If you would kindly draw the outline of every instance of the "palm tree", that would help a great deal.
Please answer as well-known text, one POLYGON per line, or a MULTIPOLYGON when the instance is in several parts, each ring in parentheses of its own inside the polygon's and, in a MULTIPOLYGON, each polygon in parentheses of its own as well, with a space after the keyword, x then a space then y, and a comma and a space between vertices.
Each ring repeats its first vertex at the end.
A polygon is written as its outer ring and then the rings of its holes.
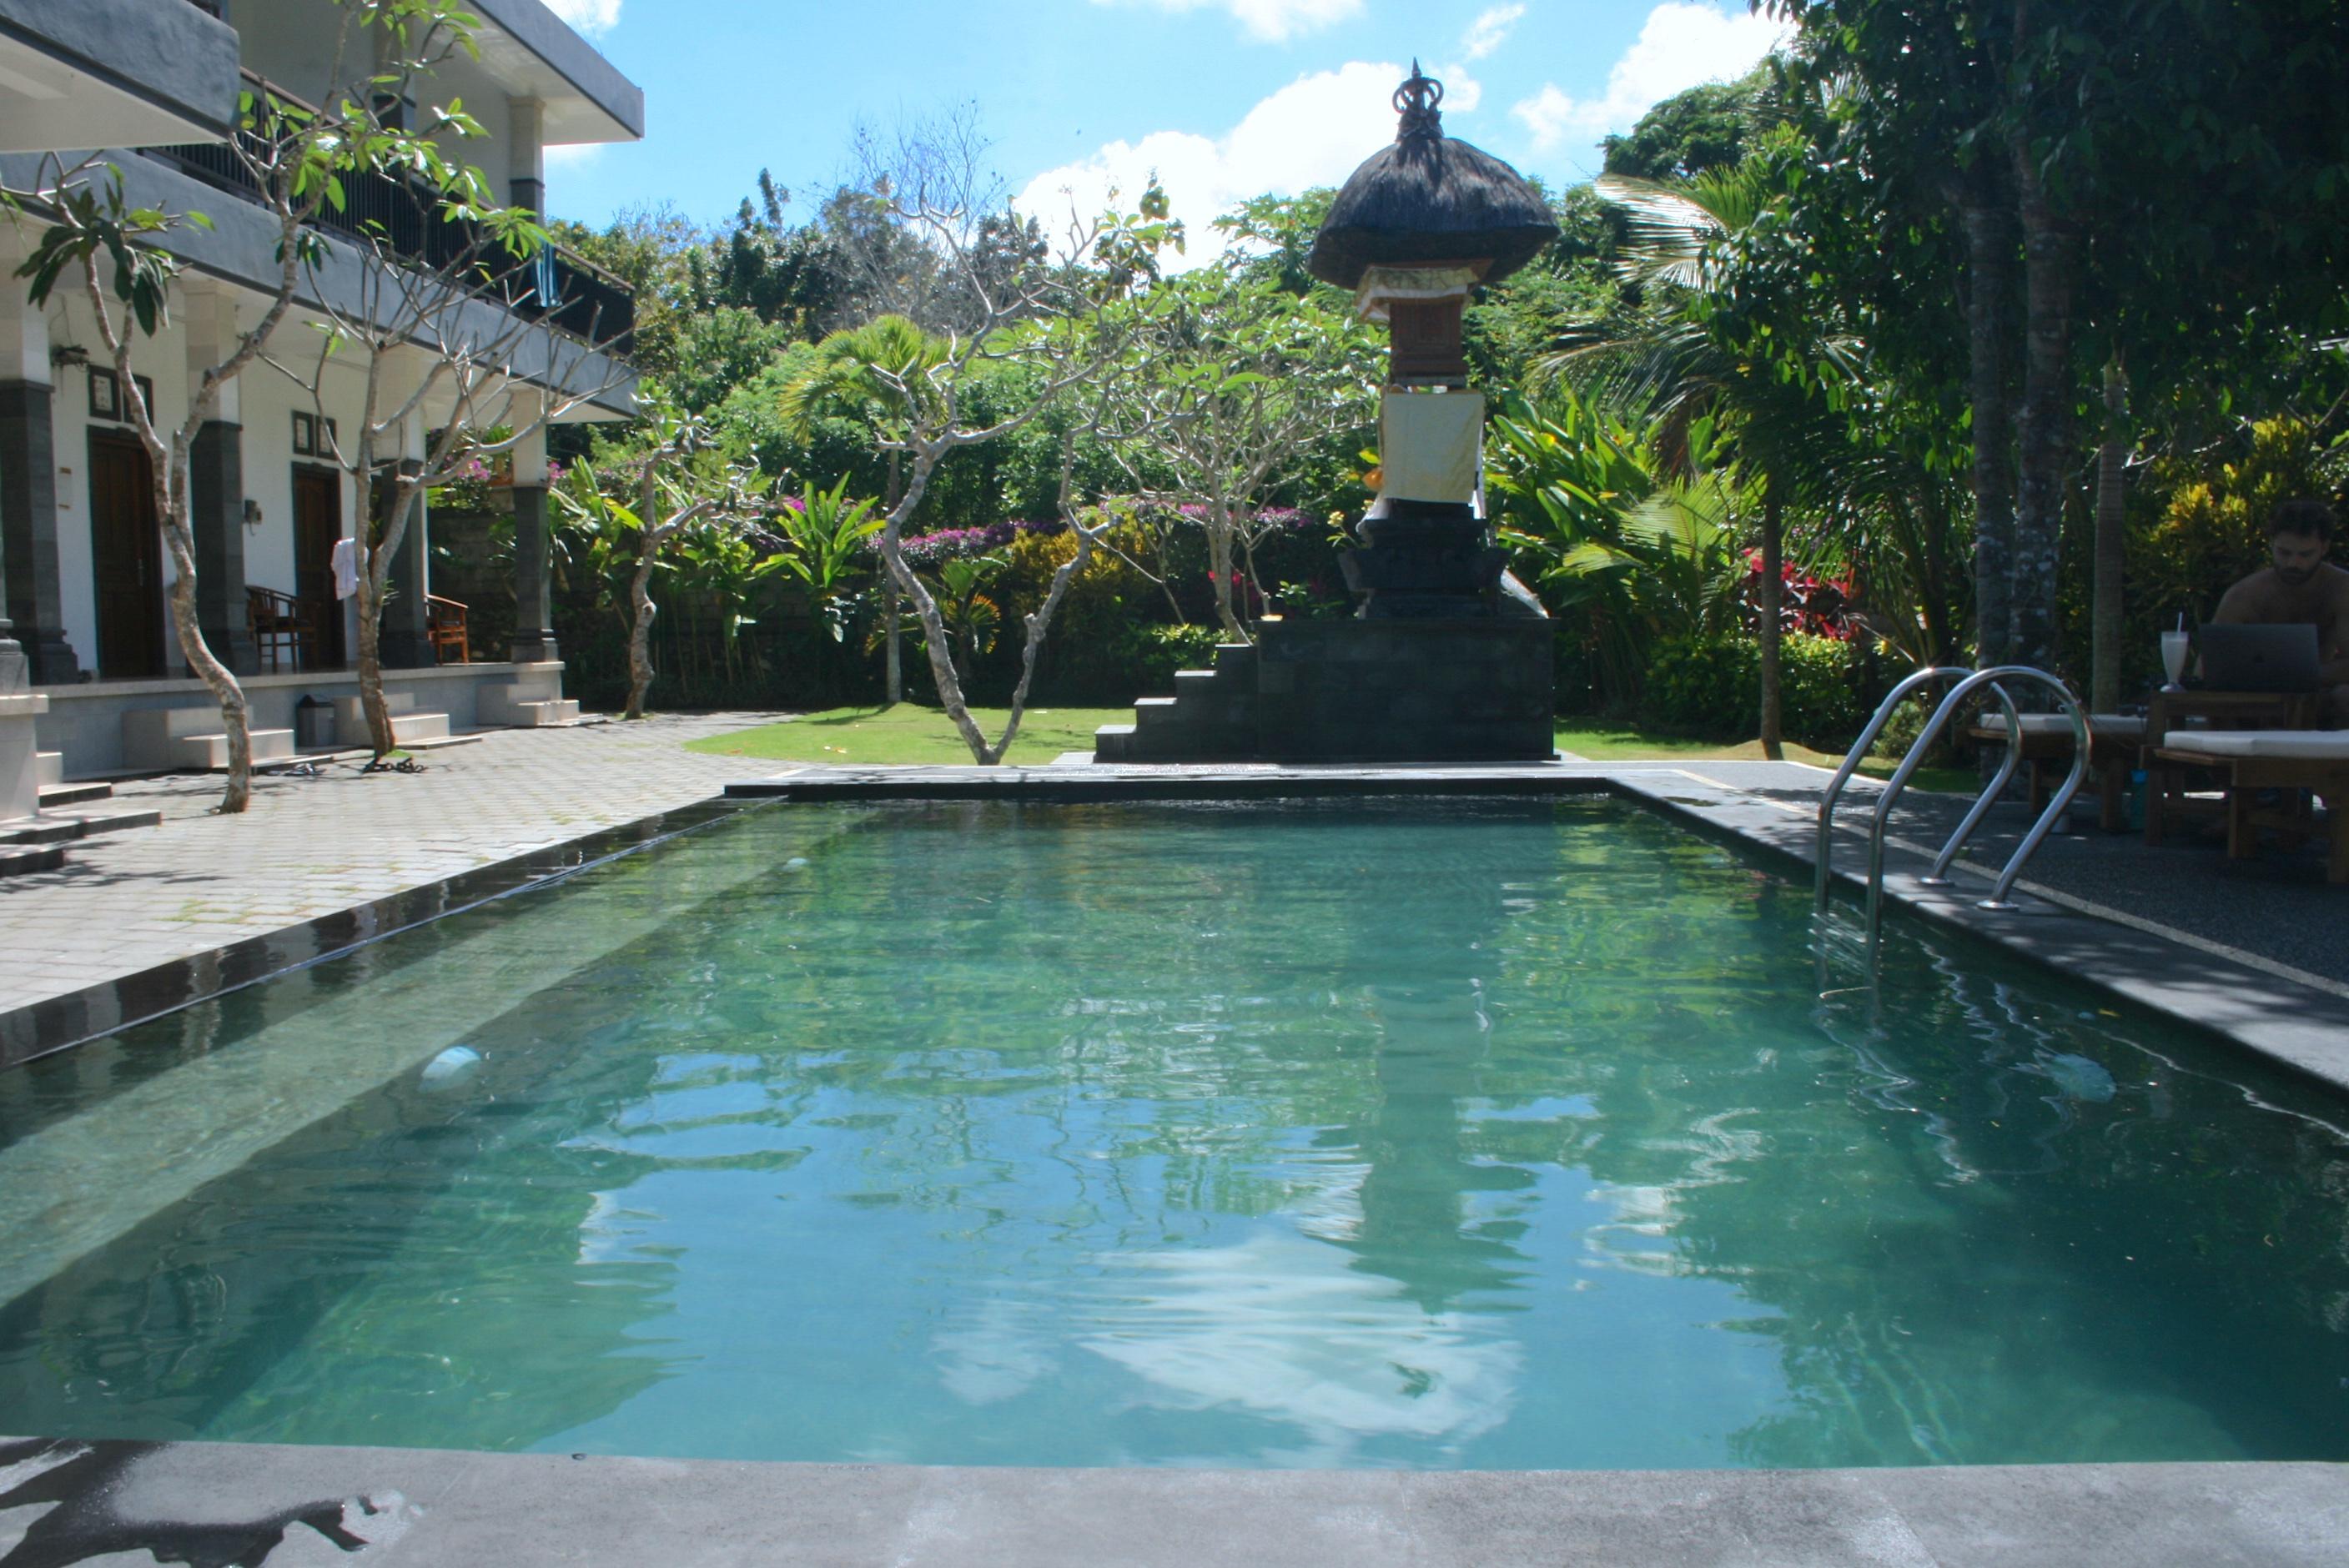
MULTIPOLYGON (((940 395, 934 377, 951 356, 949 344, 905 317, 890 315, 826 335, 804 367, 786 382, 779 395, 778 414, 785 428, 802 439, 811 434, 817 419, 828 414, 859 418, 880 428, 886 442, 890 428, 933 406, 940 395)), ((902 699, 902 603, 899 591, 884 575, 886 701, 893 706, 902 699)), ((894 511, 903 494, 899 448, 890 445, 883 511, 894 511)))
POLYGON ((1738 275, 1740 241, 1782 200, 1769 160, 1755 156, 1730 170, 1711 170, 1677 184, 1602 176, 1595 189, 1631 215, 1619 265, 1648 302, 1642 328, 1630 337, 1569 346, 1536 364, 1537 376, 1566 376, 1600 403, 1641 413, 1661 465, 1690 481, 1703 477, 1703 450, 1690 437, 1702 421, 1714 431, 1742 488, 1760 497, 1760 737, 1766 758, 1783 757, 1780 676, 1785 508, 1831 488, 1833 468, 1849 450, 1848 422, 1824 394, 1830 369, 1846 347, 1795 310, 1756 327, 1746 315, 1728 320, 1717 307, 1738 275))

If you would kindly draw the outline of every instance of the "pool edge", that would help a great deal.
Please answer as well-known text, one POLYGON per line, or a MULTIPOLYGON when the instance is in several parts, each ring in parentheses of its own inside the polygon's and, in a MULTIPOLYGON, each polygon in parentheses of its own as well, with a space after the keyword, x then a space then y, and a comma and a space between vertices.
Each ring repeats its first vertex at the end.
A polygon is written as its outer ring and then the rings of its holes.
POLYGON ((1809 1470, 1521 1471, 1033 1470, 701 1460, 235 1444, 59 1443, 36 1453, 58 1507, 28 1527, 120 1550, 249 1539, 253 1560, 319 1557, 332 1531, 347 1535, 336 1561, 405 1568, 453 1563, 659 1563, 669 1568, 792 1562, 1059 1565, 1382 1564, 1654 1563, 1976 1564, 2333 1563, 2349 1554, 2349 1466, 2311 1461, 1809 1470))

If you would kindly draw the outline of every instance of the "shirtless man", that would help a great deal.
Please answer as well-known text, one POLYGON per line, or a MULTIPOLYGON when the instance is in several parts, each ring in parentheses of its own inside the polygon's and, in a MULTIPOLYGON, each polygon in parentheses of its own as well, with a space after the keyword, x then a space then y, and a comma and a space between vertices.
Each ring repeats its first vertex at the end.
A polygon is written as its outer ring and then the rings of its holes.
POLYGON ((2322 500, 2296 500, 2278 504, 2267 523, 2273 565, 2236 583, 2221 599, 2213 619, 2220 623, 2268 624, 2313 624, 2318 632, 2321 684, 2326 688, 2324 723, 2333 728, 2349 728, 2349 572, 2325 560, 2335 524, 2332 511, 2322 500))

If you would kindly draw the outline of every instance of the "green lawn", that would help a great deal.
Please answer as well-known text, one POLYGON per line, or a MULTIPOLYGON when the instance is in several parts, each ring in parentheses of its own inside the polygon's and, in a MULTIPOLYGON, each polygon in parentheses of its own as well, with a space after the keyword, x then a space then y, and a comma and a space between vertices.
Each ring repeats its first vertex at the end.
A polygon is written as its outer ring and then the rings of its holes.
MULTIPOLYGON (((970 753, 941 711, 902 703, 894 707, 841 708, 689 742, 689 750, 780 761, 843 764, 967 764, 970 753)), ((1728 745, 1655 735, 1623 726, 1578 720, 1560 725, 1556 737, 1558 748, 1595 761, 1665 760, 1754 760, 1762 758, 1759 741, 1728 745)), ((1042 708, 1028 710, 1008 761, 1034 765, 1047 763, 1064 751, 1091 751, 1098 727, 1134 722, 1131 708, 1042 708)), ((1913 780, 1918 788, 1971 790, 1976 781, 1969 769, 1926 769, 1913 780)), ((1789 744, 1786 758, 1831 769, 1841 758, 1789 744)), ((1000 733, 1006 710, 973 709, 974 717, 990 739, 1000 733)), ((1879 778, 1889 773, 1890 765, 1869 762, 1863 770, 1879 778)))
MULTIPOLYGON (((922 764, 939 765, 970 764, 971 753, 942 711, 902 703, 893 707, 842 708, 810 714, 794 719, 688 742, 688 750, 783 761, 851 765, 922 764)), ((1132 708, 1029 708, 1007 761, 1032 765, 1046 764, 1063 752, 1092 749, 1095 730, 1102 725, 1133 723, 1132 708)), ((990 742, 1000 736, 1009 710, 974 708, 971 714, 990 742)))

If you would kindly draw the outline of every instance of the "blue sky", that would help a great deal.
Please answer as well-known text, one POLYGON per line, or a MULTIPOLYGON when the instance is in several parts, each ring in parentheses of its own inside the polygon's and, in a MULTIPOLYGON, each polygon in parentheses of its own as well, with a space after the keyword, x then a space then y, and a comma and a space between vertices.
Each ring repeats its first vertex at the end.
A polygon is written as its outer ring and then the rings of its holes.
POLYGON ((1628 128, 1651 103, 1695 83, 1741 74, 1772 45, 1776 26, 1739 5, 1706 0, 547 0, 647 91, 648 131, 642 143, 550 152, 550 206, 558 215, 600 223, 628 209, 668 203, 702 223, 726 218, 765 166, 802 200, 791 215, 802 220, 842 170, 852 129, 860 119, 878 128, 974 101, 998 171, 1031 211, 1092 209, 1112 181, 1130 192, 1154 168, 1195 233, 1238 197, 1336 182, 1393 133, 1388 98, 1413 55, 1447 83, 1446 129, 1557 184, 1595 173, 1599 136, 1628 128))

